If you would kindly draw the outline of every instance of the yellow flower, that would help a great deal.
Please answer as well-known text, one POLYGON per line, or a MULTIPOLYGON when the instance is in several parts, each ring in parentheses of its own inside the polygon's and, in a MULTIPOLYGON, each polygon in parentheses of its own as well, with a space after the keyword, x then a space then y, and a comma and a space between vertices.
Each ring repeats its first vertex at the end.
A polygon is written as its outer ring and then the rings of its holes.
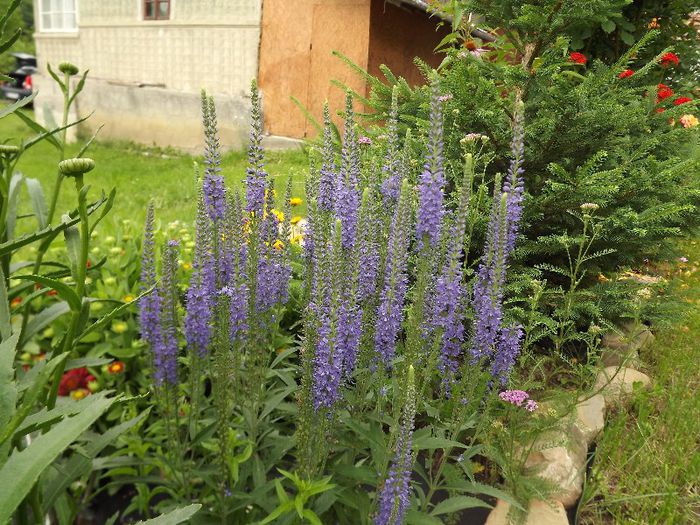
POLYGON ((690 128, 698 126, 699 122, 698 118, 694 115, 690 114, 687 114, 680 117, 679 121, 684 128, 690 128))
POLYGON ((291 224, 295 225, 301 221, 303 217, 299 216, 293 216, 290 220, 291 224))
POLYGON ((273 243, 273 247, 277 250, 281 250, 284 246, 284 244, 282 241, 278 239, 273 243))
POLYGON ((127 294, 127 295, 123 297, 122 301, 126 303, 128 303, 134 301, 135 297, 131 294, 127 294))
POLYGON ((116 333, 117 334, 121 334, 127 331, 128 329, 128 324, 125 322, 121 321, 117 321, 112 324, 112 331, 116 333))
POLYGON ((182 264, 182 268, 187 271, 191 270, 193 265, 187 262, 183 262, 182 264))
POLYGON ((272 209, 271 212, 273 214, 277 217, 278 222, 280 222, 280 223, 284 221, 284 213, 276 209, 272 209))
POLYGON ((76 400, 80 400, 85 398, 90 393, 89 389, 81 388, 76 390, 71 391, 70 395, 72 399, 76 400))
POLYGON ((292 237, 291 236, 290 242, 293 244, 300 244, 303 239, 303 236, 301 235, 296 235, 292 237))
POLYGON ((291 206, 298 206, 302 204, 303 202, 303 200, 301 198, 297 197, 292 197, 289 202, 291 206))

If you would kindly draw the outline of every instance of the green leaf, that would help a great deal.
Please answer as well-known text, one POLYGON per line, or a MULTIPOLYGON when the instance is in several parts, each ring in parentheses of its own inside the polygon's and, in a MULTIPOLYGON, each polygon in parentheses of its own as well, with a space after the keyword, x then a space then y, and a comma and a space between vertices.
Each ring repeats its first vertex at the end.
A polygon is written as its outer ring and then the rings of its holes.
POLYGON ((0 19, 0 33, 4 32, 7 22, 12 14, 17 8, 21 3, 22 0, 12 0, 7 9, 3 15, 0 19))
POLYGON ((439 502, 431 512, 431 515, 435 516, 443 514, 452 514, 468 508, 492 508, 492 506, 477 498, 469 496, 458 495, 439 502))
POLYGON ((78 158, 82 157, 93 142, 96 138, 99 133, 104 126, 104 124, 101 124, 95 131, 91 137, 81 148, 76 156, 76 158, 78 158))
MULTIPOLYGON (((14 364, 16 347, 19 337, 19 331, 11 337, 4 340, 0 345, 0 428, 4 428, 8 424, 15 413, 18 393, 14 380, 14 364)), ((3 463, 7 455, 9 443, 5 446, 0 446, 0 467, 3 463)))
POLYGON ((62 493, 67 490, 72 482, 92 471, 92 461, 98 454, 118 437, 137 425, 147 417, 150 412, 150 407, 139 415, 121 424, 111 428, 103 434, 90 440, 84 448, 85 455, 75 454, 63 465, 56 469, 56 476, 44 482, 43 502, 45 512, 49 512, 54 503, 62 493))
POLYGON ((620 32, 620 37, 623 42, 628 45, 634 45, 635 41, 635 39, 634 35, 624 30, 620 32))
POLYGON ((21 345, 22 346, 34 336, 58 318, 71 311, 69 304, 64 301, 60 301, 43 310, 35 316, 29 321, 25 330, 22 334, 21 345))
POLYGON ((0 336, 3 341, 8 339, 12 333, 11 322, 11 315, 9 307, 9 300, 5 283, 5 276, 2 268, 0 265, 0 336))
POLYGON ((133 299, 132 301, 125 303, 114 309, 110 312, 85 329, 75 340, 80 340, 92 332, 100 329, 104 327, 116 316, 124 312, 135 303, 139 301, 143 297, 153 291, 154 287, 146 290, 133 299))
MULTIPOLYGON (((55 369, 68 357, 66 353, 47 362, 43 362, 33 367, 38 370, 22 399, 20 406, 8 424, 4 426, 0 429, 0 445, 9 440, 13 435, 15 431, 30 413, 48 381, 52 376, 55 369)), ((0 523, 3 523, 1 519, 0 523)))
POLYGON ((77 125, 85 121, 92 116, 92 112, 90 114, 83 118, 68 124, 52 130, 49 130, 23 143, 24 150, 26 150, 45 139, 59 132, 69 128, 77 125))
MULTIPOLYGON (((21 237, 17 239, 0 244, 0 256, 13 252, 26 245, 30 244, 44 238, 43 244, 50 241, 57 235, 68 227, 78 224, 80 220, 75 211, 72 216, 64 216, 64 221, 55 226, 50 226, 46 228, 21 237)), ((106 202, 106 198, 102 198, 91 205, 88 209, 88 215, 92 214, 106 202)))
POLYGON ((38 228, 41 229, 48 227, 48 211, 44 194, 41 184, 37 179, 31 178, 26 178, 25 183, 30 197, 32 208, 38 223, 38 228))
POLYGON ((259 417, 262 420, 274 410, 293 392, 297 390, 296 386, 281 389, 281 391, 269 398, 265 404, 263 409, 259 417))
POLYGON ((449 449, 454 448, 468 448, 466 444, 444 438, 429 436, 419 436, 414 442, 414 446, 415 450, 449 449))
MULTIPOLYGON (((64 229, 64 238, 67 254, 70 261, 72 275, 75 280, 78 276, 78 265, 80 261, 81 242, 80 233, 77 226, 71 226, 64 229)), ((68 217, 65 214, 62 219, 65 223, 68 217)))
POLYGON ((314 525, 323 525, 318 516, 310 509, 304 509, 302 512, 302 517, 307 519, 308 521, 314 525))
POLYGON ((604 32, 608 33, 608 34, 612 32, 616 29, 616 25, 614 21, 613 21, 609 19, 603 21, 601 25, 601 29, 602 28, 604 32))
POLYGON ((4 53, 7 50, 18 40, 22 33, 21 28, 17 28, 15 32, 6 40, 0 44, 0 54, 4 53))
MULTIPOLYGON (((81 400, 77 401, 69 399, 50 410, 43 408, 37 412, 31 414, 26 417, 15 431, 14 435, 14 439, 35 431, 40 427, 50 423, 56 422, 66 416, 71 416, 80 412, 84 409, 84 406, 92 401, 95 397, 86 397, 81 400)), ((104 397, 112 391, 105 391, 95 394, 96 397, 104 397)))
POLYGON ((170 512, 161 515, 155 518, 144 521, 139 521, 134 525, 176 525, 184 522, 188 520, 201 509, 202 504, 193 504, 188 506, 176 509, 170 512))
POLYGON ((46 134, 46 140, 58 150, 61 151, 61 145, 58 139, 53 135, 49 134, 49 130, 39 124, 34 120, 26 114, 18 111, 15 115, 19 118, 32 130, 37 133, 42 134, 46 134))
POLYGON ((24 280, 29 280, 55 290, 61 298, 67 301, 72 310, 77 311, 81 309, 81 303, 80 299, 76 293, 71 287, 60 281, 39 275, 21 275, 14 278, 24 280))
POLYGON ((10 520, 13 513, 30 491, 44 470, 76 439, 115 402, 115 398, 97 398, 80 413, 72 417, 64 419, 48 432, 35 438, 28 447, 21 451, 14 451, 0 471, 0 479, 14 481, 0 484, 0 523, 5 523, 10 520))
POLYGON ((109 358, 91 357, 85 357, 81 358, 72 359, 68 360, 66 364, 65 370, 69 370, 84 367, 98 367, 110 363, 114 360, 109 358))
MULTIPOLYGON (((14 238, 16 221, 17 221, 17 212, 18 200, 20 193, 21 183, 24 179, 24 176, 18 172, 14 172, 10 181, 7 209, 6 225, 7 237, 10 240, 14 238)), ((10 269, 10 274, 13 272, 10 269)))
POLYGON ((439 519, 432 516, 413 509, 409 509, 406 514, 406 525, 443 525, 443 521, 439 519))
POLYGON ((31 95, 25 97, 10 105, 3 107, 0 111, 0 119, 5 117, 16 112, 20 108, 24 107, 32 102, 38 93, 38 91, 34 91, 31 95))
POLYGON ((293 510, 294 508, 294 501, 288 501, 278 506, 276 509, 275 509, 265 518, 259 524, 262 525, 272 522, 280 516, 293 510))

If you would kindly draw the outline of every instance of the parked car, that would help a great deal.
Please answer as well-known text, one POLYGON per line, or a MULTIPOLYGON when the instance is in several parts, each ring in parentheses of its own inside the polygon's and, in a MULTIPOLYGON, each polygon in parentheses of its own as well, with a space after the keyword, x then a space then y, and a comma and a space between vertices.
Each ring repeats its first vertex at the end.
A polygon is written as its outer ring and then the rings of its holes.
POLYGON ((14 80, 5 82, 0 87, 0 92, 3 98, 14 100, 18 100, 32 94, 32 76, 37 70, 37 61, 35 56, 25 53, 12 53, 16 60, 16 65, 15 70, 7 74, 14 80))

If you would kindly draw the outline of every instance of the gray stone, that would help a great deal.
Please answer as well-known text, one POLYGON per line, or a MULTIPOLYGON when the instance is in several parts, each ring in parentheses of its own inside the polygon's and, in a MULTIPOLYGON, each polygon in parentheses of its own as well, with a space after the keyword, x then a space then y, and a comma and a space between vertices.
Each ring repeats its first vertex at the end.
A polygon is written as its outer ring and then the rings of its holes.
MULTIPOLYGON (((530 504, 527 517, 523 525, 568 525, 569 523, 565 509, 561 502, 556 501, 550 502, 545 502, 538 500, 533 500, 530 504)), ((498 500, 497 504, 487 518, 486 525, 508 525, 514 523, 508 515, 510 510, 510 504, 502 500, 498 500)))
POLYGON ((618 331, 605 334, 602 340, 602 346, 608 349, 621 351, 625 356, 631 352, 638 352, 652 344, 655 338, 651 332, 645 325, 641 324, 627 323, 621 327, 618 331))
POLYGON ((582 438, 585 442, 588 448, 591 444, 602 431, 604 429, 606 408, 604 396, 597 394, 576 404, 574 425, 581 434, 582 438))
POLYGON ((578 500, 582 492, 585 470, 585 466, 588 446, 580 432, 572 432, 570 426, 567 433, 562 430, 554 432, 548 432, 538 437, 524 465, 529 474, 536 476, 549 482, 555 487, 555 493, 551 496, 552 500, 562 503, 566 508, 572 507, 578 500))
POLYGON ((607 407, 618 405, 633 391, 635 384, 639 384, 645 388, 651 384, 651 380, 646 374, 630 368, 607 367, 599 372, 595 383, 594 390, 599 391, 605 399, 607 407))

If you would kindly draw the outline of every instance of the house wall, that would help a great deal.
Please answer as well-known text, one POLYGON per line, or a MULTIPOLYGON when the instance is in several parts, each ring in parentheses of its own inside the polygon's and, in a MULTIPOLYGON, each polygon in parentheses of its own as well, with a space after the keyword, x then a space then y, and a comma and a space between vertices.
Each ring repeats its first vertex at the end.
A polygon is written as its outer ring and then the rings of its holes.
POLYGON ((337 80, 364 94, 366 90, 365 82, 338 58, 331 54, 335 50, 342 52, 361 67, 366 68, 368 64, 370 0, 263 0, 262 35, 260 48, 259 83, 264 96, 265 112, 265 128, 268 133, 299 138, 316 135, 316 130, 296 104, 291 99, 292 95, 313 114, 316 120, 321 121, 323 103, 328 100, 333 113, 344 106, 344 93, 342 89, 332 84, 331 80, 337 80))
POLYGON ((370 73, 384 79, 379 67, 383 63, 396 75, 405 78, 409 84, 416 85, 426 82, 414 62, 414 57, 419 57, 434 67, 438 67, 444 55, 435 54, 433 50, 449 32, 447 27, 436 28, 439 20, 415 7, 395 5, 384 0, 372 0, 371 5, 370 35, 368 69, 370 73))
POLYGON ((231 112, 226 119, 220 118, 223 143, 231 147, 241 147, 246 135, 249 85, 257 72, 261 0, 172 0, 170 21, 143 21, 141 0, 78 0, 78 32, 74 34, 37 32, 35 36, 40 72, 35 84, 40 91, 37 106, 48 105, 52 110, 60 108, 60 94, 46 74, 44 65, 69 61, 90 70, 89 80, 78 110, 81 116, 95 110, 90 126, 105 124, 102 134, 107 137, 124 138, 149 144, 168 145, 197 151, 202 141, 199 120, 199 91, 204 87, 217 98, 217 103, 231 112))

